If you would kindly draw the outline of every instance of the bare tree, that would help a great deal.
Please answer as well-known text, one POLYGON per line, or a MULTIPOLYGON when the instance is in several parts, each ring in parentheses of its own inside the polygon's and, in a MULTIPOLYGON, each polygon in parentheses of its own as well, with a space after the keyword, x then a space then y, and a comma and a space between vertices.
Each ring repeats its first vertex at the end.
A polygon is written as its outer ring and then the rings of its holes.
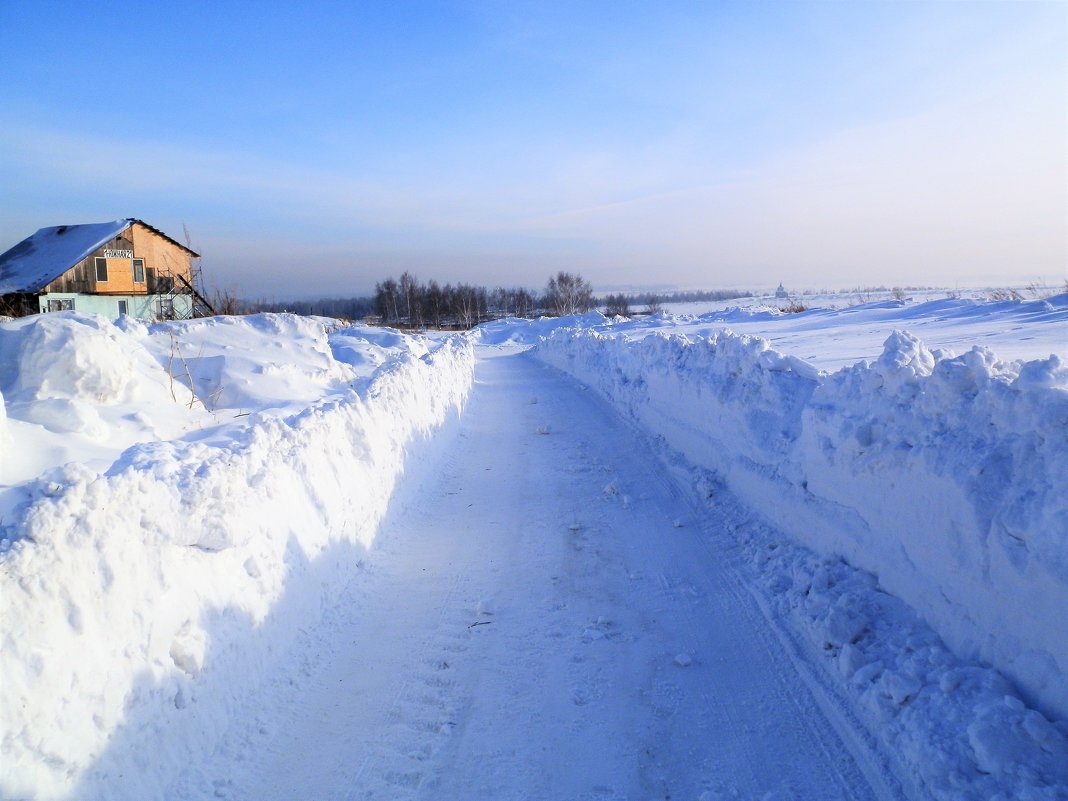
POLYGON ((536 310, 536 299, 533 293, 525 289, 518 289, 513 292, 511 301, 512 305, 511 310, 514 316, 521 318, 532 317, 536 310))
POLYGON ((231 288, 222 289, 216 288, 212 297, 211 306, 218 315, 237 315, 245 313, 243 305, 236 295, 235 291, 231 288))
POLYGON ((420 327, 422 323, 422 316, 420 304, 420 289, 417 279, 406 270, 400 277, 399 290, 406 312, 407 324, 412 327, 420 327))
MULTIPOLYGON (((398 281, 391 278, 376 284, 373 305, 383 324, 407 324, 418 329, 429 324, 438 327, 473 327, 495 316, 510 315, 529 317, 537 311, 537 297, 527 289, 510 289, 499 287, 490 292, 486 287, 466 284, 447 284, 443 286, 432 280, 424 285, 408 272, 404 272, 398 281)), ((590 285, 584 284, 588 294, 590 285)), ((593 304, 588 300, 586 308, 593 304)))
POLYGON ((510 300, 511 290, 498 286, 491 291, 488 295, 488 308, 491 315, 500 316, 508 316, 510 313, 510 300))
POLYGON ((488 294, 489 311, 491 315, 503 316, 526 317, 532 316, 536 303, 536 299, 532 292, 522 288, 517 289, 498 287, 488 294))
POLYGON ((623 293, 606 295, 606 316, 622 316, 626 317, 630 315, 629 300, 623 293))
POLYGON ((445 311, 445 295, 442 289, 436 281, 431 280, 422 292, 423 298, 422 304, 425 308, 425 312, 428 322, 432 324, 435 328, 441 328, 442 318, 445 311))
POLYGON ((487 293, 486 288, 463 284, 459 284, 455 289, 454 299, 454 308, 462 326, 469 329, 481 322, 486 312, 487 304, 487 293))
POLYGON ((651 315, 663 312, 663 308, 660 299, 657 295, 653 294, 649 296, 647 304, 647 313, 651 315))
POLYGON ((376 284, 375 301, 375 310, 385 324, 399 320, 398 300, 399 290, 397 282, 391 278, 376 284))
POLYGON ((545 302, 545 307, 559 317, 589 311, 593 304, 592 286, 579 275, 561 271, 555 276, 550 278, 547 286, 545 302))

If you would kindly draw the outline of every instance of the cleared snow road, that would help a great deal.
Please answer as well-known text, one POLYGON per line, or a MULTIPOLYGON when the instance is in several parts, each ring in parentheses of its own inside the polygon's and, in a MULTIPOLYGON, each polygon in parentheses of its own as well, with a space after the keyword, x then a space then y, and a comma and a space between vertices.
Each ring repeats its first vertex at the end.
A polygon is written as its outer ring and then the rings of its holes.
POLYGON ((832 726, 729 563, 718 555, 696 504, 673 481, 639 437, 591 393, 524 354, 483 348, 469 405, 405 481, 367 564, 353 579, 341 603, 301 645, 302 657, 272 691, 247 732, 234 732, 212 766, 215 795, 238 799, 894 799, 859 739, 832 726))

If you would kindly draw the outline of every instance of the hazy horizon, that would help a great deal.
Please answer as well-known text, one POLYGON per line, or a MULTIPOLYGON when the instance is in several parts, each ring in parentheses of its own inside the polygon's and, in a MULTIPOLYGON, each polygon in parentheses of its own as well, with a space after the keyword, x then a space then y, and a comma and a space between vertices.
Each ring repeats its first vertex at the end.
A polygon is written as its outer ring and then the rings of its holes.
POLYGON ((784 283, 816 288, 886 285, 977 286, 1063 282, 1068 261, 1068 5, 1058 2, 966 2, 568 4, 516 7, 476 2, 414 2, 365 7, 341 3, 186 4, 180 11, 122 2, 100 9, 70 2, 0 6, 0 24, 14 35, 0 56, 0 99, 10 112, 0 135, 0 252, 42 227, 138 216, 181 241, 187 225, 210 284, 246 297, 308 298, 367 294, 378 280, 409 270, 420 279, 537 288, 558 269, 580 272, 598 288, 632 285, 755 289, 784 283))
MULTIPOLYGON (((968 284, 928 284, 922 285, 885 282, 836 286, 806 283, 802 281, 783 283, 784 288, 791 297, 799 298, 808 296, 869 294, 876 292, 892 292, 901 288, 904 292, 971 293, 995 295, 1016 291, 1024 301, 1068 291, 1068 279, 1061 277, 1047 283, 1037 280, 981 281, 968 284)), ((661 300, 670 300, 670 295, 694 292, 733 292, 752 293, 753 297, 772 296, 779 284, 728 285, 724 284, 687 285, 668 284, 628 285, 605 283, 593 286, 593 295, 598 298, 617 293, 632 296, 650 293, 659 295, 661 300)), ((238 299, 253 304, 263 303, 268 305, 287 302, 310 302, 375 297, 374 285, 362 290, 343 289, 337 292, 320 293, 316 291, 251 295, 237 295, 238 299)), ((526 289, 542 294, 549 277, 547 273, 542 281, 504 283, 491 280, 475 284, 491 290, 500 287, 507 289, 526 289)), ((398 279, 398 274, 380 276, 377 280, 398 279)), ((422 276, 414 275, 420 283, 426 283, 422 276)), ((461 283, 447 280, 438 283, 461 283)))

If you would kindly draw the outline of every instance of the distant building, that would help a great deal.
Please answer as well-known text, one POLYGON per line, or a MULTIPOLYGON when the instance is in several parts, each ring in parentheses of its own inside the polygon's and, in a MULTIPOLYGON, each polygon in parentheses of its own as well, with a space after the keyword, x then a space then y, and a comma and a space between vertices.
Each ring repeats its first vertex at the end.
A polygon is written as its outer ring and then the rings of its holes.
POLYGON ((775 298, 787 298, 790 296, 781 282, 775 292, 775 298))
POLYGON ((0 313, 16 315, 75 309, 113 317, 128 315, 146 320, 185 319, 212 311, 198 290, 194 262, 200 255, 139 219, 129 218, 106 223, 57 226, 41 229, 0 256, 0 313))

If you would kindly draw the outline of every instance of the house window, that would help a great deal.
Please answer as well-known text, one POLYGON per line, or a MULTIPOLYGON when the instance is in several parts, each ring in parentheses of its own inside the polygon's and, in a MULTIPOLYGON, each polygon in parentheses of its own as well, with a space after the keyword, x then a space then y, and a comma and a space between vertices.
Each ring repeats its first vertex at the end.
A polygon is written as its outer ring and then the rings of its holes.
POLYGON ((135 283, 145 283, 145 268, 143 259, 133 259, 133 279, 135 283))
POLYGON ((107 282, 108 280, 107 258, 96 257, 95 260, 96 278, 97 282, 107 282))
POLYGON ((49 299, 47 310, 49 312, 54 312, 74 309, 74 298, 67 298, 65 299, 49 299))
POLYGON ((159 303, 159 317, 163 320, 169 320, 174 319, 174 313, 173 298, 160 298, 159 303))
POLYGON ((124 316, 128 314, 128 302, 125 300, 118 300, 118 312, 120 316, 124 316))

